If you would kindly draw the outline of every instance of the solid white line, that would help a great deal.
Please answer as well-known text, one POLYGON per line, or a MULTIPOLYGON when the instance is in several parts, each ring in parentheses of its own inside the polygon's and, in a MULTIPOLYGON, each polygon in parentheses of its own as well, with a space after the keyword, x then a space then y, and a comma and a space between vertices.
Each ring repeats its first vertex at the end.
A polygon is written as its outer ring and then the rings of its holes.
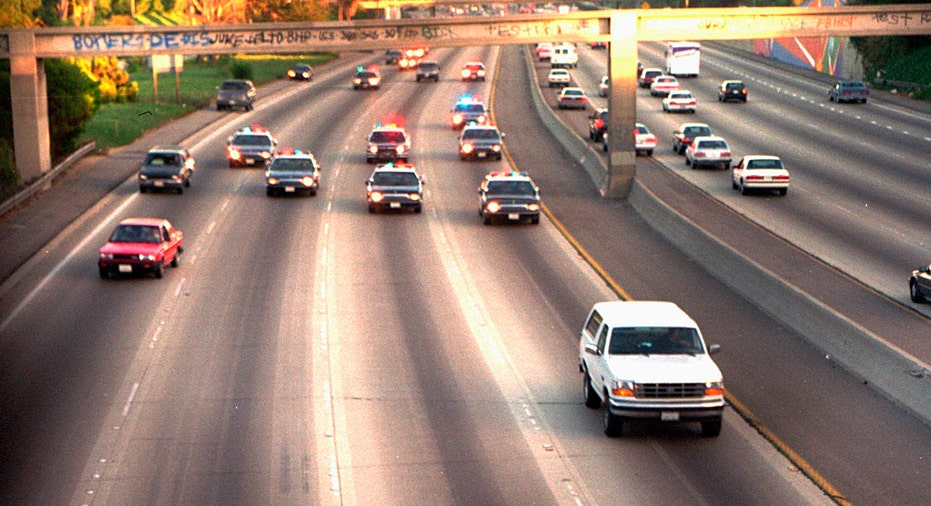
POLYGON ((114 219, 116 215, 122 212, 124 208, 130 204, 140 194, 136 193, 128 198, 110 214, 89 234, 56 265, 42 280, 13 310, 0 326, 0 332, 4 331, 7 327, 18 315, 64 266, 69 261, 76 255, 78 251, 85 247, 88 242, 102 231, 114 219))
POLYGON ((132 386, 131 391, 122 411, 122 416, 125 417, 127 416, 134 398, 138 389, 140 385, 138 382, 134 382, 132 386))

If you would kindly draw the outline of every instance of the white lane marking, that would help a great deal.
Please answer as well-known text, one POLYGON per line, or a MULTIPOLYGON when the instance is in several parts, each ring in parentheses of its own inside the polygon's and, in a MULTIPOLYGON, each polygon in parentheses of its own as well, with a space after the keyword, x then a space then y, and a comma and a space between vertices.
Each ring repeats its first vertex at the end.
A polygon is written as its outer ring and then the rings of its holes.
POLYGON ((53 277, 59 273, 66 263, 76 256, 77 252, 85 247, 89 242, 93 238, 97 235, 120 213, 139 195, 135 193, 129 197, 94 228, 90 234, 89 234, 59 262, 55 266, 29 293, 13 310, 0 325, 0 332, 3 332, 7 327, 50 281, 53 277))

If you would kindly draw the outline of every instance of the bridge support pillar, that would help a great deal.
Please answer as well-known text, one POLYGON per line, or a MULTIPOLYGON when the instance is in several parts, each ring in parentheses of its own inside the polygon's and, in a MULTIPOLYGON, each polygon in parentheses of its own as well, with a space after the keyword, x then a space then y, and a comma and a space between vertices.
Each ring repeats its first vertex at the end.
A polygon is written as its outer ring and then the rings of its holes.
POLYGON ((9 41, 11 72, 10 81, 16 166, 22 181, 26 183, 37 179, 51 169, 47 90, 45 70, 43 61, 35 56, 35 39, 34 32, 30 30, 11 30, 9 34, 9 41))
POLYGON ((608 132, 608 146, 609 150, 608 171, 601 192, 605 198, 625 198, 631 191, 636 173, 636 150, 633 126, 636 122, 637 58, 637 14, 632 11, 613 11, 610 20, 609 68, 610 90, 608 100, 609 119, 608 132))

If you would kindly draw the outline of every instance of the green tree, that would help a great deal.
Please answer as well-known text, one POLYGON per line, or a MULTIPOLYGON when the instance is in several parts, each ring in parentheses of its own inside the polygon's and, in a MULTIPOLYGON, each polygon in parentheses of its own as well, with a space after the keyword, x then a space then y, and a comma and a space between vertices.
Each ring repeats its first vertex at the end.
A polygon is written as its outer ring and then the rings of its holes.
POLYGON ((99 106, 99 89, 96 83, 86 76, 77 66, 60 59, 46 59, 45 64, 48 94, 48 107, 50 138, 53 157, 67 154, 76 148, 84 126, 99 106))

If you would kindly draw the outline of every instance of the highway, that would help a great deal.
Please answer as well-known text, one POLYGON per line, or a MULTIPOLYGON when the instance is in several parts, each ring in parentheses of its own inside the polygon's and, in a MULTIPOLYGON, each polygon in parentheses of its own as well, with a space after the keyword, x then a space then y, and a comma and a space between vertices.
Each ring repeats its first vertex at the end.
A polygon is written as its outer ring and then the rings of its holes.
MULTIPOLYGON (((377 55, 349 55, 310 82, 260 100, 254 113, 221 115, 222 123, 189 139, 198 167, 193 187, 181 195, 140 195, 130 179, 43 250, 43 255, 1 293, 0 344, 7 484, 0 498, 4 504, 818 504, 831 500, 730 408, 720 438, 703 439, 697 426, 634 426, 619 440, 603 436, 599 413, 583 407, 577 363, 578 330, 592 302, 617 298, 548 221, 533 225, 485 227, 478 216, 475 189, 485 173, 504 167, 506 162, 460 162, 446 112, 462 92, 477 93, 491 100, 515 167, 533 174, 549 207, 633 298, 675 300, 699 322, 708 341, 724 345, 718 361, 729 389, 853 503, 927 504, 931 461, 931 429, 836 366, 806 342, 723 285, 660 236, 625 202, 601 200, 585 174, 551 140, 528 104, 523 47, 434 50, 445 77, 438 83, 415 83, 413 75, 387 68, 381 91, 352 91, 349 81, 356 64, 379 60, 377 55), (403 122, 414 140, 412 161, 426 177, 427 197, 424 214, 368 214, 363 198, 365 137, 375 122, 403 122), (95 252, 120 217, 164 216, 185 232, 185 262, 161 279, 99 280, 95 252), (266 198, 260 169, 227 169, 222 142, 236 127, 261 122, 286 146, 312 149, 323 165, 322 191, 314 198, 266 198), (484 83, 461 83, 456 72, 469 60, 483 60, 496 77, 484 83)), ((802 173, 786 199, 729 197, 721 172, 697 171, 727 199, 752 201, 785 227, 805 208, 806 180, 802 173)), ((781 107, 764 105, 752 87, 750 107, 779 117, 781 107)), ((583 51, 586 78, 597 79, 596 55, 583 51)), ((137 164, 143 151, 114 154, 112 163, 137 164)), ((735 133, 762 123, 726 115, 735 133)), ((644 121, 657 131, 647 114, 659 102, 640 99, 644 121)), ((640 159, 638 170, 663 170, 652 161, 640 159)), ((844 179, 820 163, 824 178, 844 179)), ((804 142, 819 146, 819 127, 804 142)), ((737 151, 772 146, 745 143, 737 151)), ((857 165, 865 180, 877 176, 857 165)), ((787 153, 790 170, 800 165, 787 153)))

